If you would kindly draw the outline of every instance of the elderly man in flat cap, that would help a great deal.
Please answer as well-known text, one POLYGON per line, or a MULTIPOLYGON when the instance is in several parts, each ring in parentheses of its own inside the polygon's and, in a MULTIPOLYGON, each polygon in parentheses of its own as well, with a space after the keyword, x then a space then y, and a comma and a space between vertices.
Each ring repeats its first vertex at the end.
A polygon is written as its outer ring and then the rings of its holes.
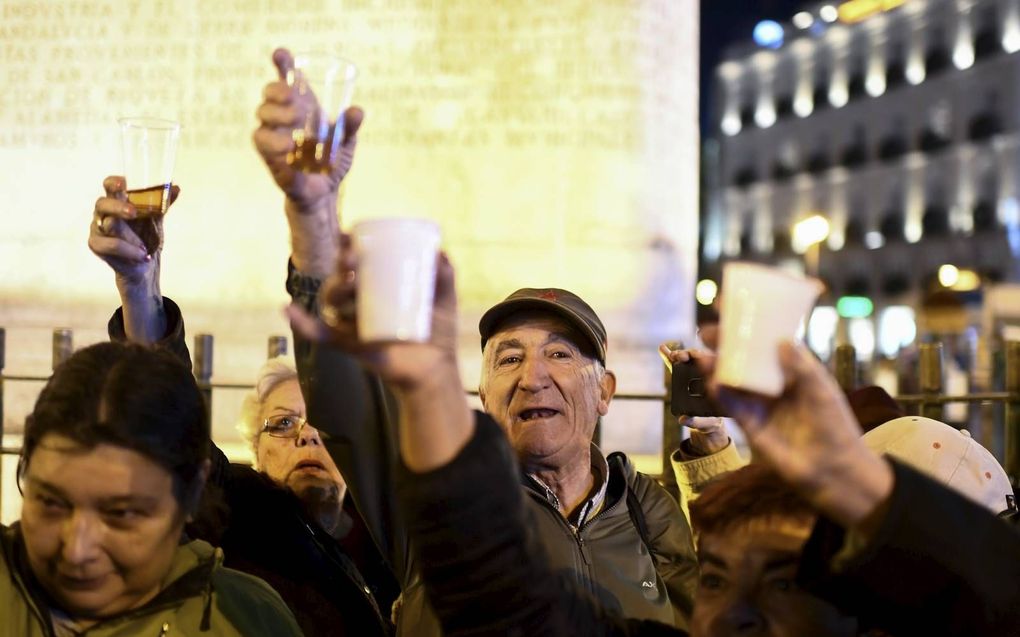
MULTIPOLYGON (((538 535, 554 570, 569 574, 604 606, 627 617, 656 620, 686 628, 692 604, 698 569, 690 528, 676 501, 651 478, 635 471, 626 456, 617 452, 606 457, 591 441, 599 417, 607 413, 615 388, 615 376, 605 368, 607 345, 606 328, 589 305, 569 291, 557 289, 521 289, 487 311, 479 322, 484 359, 479 393, 486 411, 504 428, 522 466, 521 481, 538 535)), ((308 414, 331 436, 326 443, 347 481, 349 491, 402 585, 402 601, 394 610, 398 635, 440 635, 439 625, 426 600, 417 567, 396 508, 392 470, 398 444, 396 439, 397 407, 389 389, 348 354, 312 341, 329 339, 329 329, 350 332, 353 327, 336 324, 353 319, 340 313, 331 317, 333 327, 298 325, 296 351, 300 375, 308 401, 308 414)), ((313 312, 320 301, 335 311, 353 299, 353 287, 328 289, 317 299, 300 291, 317 287, 297 286, 290 289, 297 302, 313 312)), ((454 320, 434 319, 432 340, 454 339, 454 320)), ((353 281, 342 265, 334 281, 353 281)))
POLYGON ((625 615, 683 625, 690 608, 697 570, 689 525, 674 500, 654 480, 637 472, 622 452, 605 456, 591 440, 598 420, 607 413, 616 388, 615 375, 606 368, 607 332, 597 314, 578 296, 564 289, 520 289, 484 313, 479 325, 483 350, 480 396, 486 411, 506 430, 523 470, 522 483, 534 512, 537 531, 555 568, 574 571, 579 581, 606 606, 619 609, 625 615))

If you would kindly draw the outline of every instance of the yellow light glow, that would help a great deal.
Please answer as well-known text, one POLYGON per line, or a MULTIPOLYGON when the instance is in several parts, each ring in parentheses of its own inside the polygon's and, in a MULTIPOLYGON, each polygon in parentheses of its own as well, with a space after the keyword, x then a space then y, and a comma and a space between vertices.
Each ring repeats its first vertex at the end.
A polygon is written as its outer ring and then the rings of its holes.
POLYGON ((888 11, 904 4, 905 0, 850 0, 839 5, 837 13, 838 17, 842 22, 849 23, 854 23, 859 22, 877 13, 888 11))
POLYGON ((912 216, 908 216, 904 228, 904 236, 908 243, 916 243, 921 240, 923 233, 923 228, 919 217, 912 216))
POLYGON ((961 70, 969 68, 974 65, 975 57, 973 43, 968 34, 963 34, 959 39, 954 48, 953 57, 954 66, 961 70))
POLYGON ((885 92, 887 84, 885 68, 880 60, 875 60, 869 67, 865 83, 865 88, 868 94, 873 97, 881 96, 885 92))
POLYGON ((734 81, 738 79, 744 71, 741 64, 735 61, 729 61, 721 63, 717 68, 717 71, 722 78, 727 80, 734 81))
POLYGON ((697 283, 695 292, 698 303, 702 305, 709 306, 714 302, 718 292, 718 286, 713 280, 707 279, 703 279, 697 283))
POLYGON ((1002 42, 1002 46, 1005 52, 1010 53, 1017 52, 1020 48, 1020 17, 1015 10, 1008 17, 1003 27, 1002 42))
POLYGON ((794 250, 800 253, 804 252, 812 245, 825 240, 829 233, 830 229, 830 225, 827 219, 821 215, 816 214, 811 216, 796 223, 793 228, 792 242, 794 250))
POLYGON ((952 290, 964 292, 978 289, 981 285, 980 277, 975 271, 967 269, 958 270, 958 276, 956 282, 950 286, 952 290))
POLYGON ((800 29, 806 29, 811 27, 814 22, 813 16, 808 11, 801 11, 793 16, 792 21, 795 26, 800 29))
POLYGON ((796 115, 802 118, 810 116, 812 114, 814 106, 813 97, 810 93, 806 94, 798 93, 794 100, 793 109, 796 115))
POLYGON ((941 285, 948 288, 952 287, 959 281, 960 271, 957 267, 951 264, 943 264, 938 271, 938 280, 941 285))
POLYGON ((742 128, 742 123, 739 114, 735 111, 730 111, 725 114, 722 120, 720 127, 723 133, 729 136, 733 136, 739 133, 742 128))
POLYGON ((908 62, 905 73, 907 81, 912 85, 919 85, 925 80, 926 74, 924 60, 920 53, 912 53, 908 62))
POLYGON ((829 101, 832 106, 836 108, 840 108, 846 105, 849 99, 849 95, 848 90, 845 73, 834 73, 828 95, 829 101))
POLYGON ((776 122, 777 116, 773 102, 769 99, 764 99, 759 102, 755 112, 755 123, 761 128, 768 128, 776 122))

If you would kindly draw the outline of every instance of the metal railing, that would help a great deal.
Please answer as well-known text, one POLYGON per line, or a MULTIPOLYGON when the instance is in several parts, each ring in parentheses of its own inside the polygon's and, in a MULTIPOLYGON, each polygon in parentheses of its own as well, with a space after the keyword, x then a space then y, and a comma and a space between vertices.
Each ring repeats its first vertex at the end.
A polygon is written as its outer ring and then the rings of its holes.
MULTIPOLYGON (((214 338, 209 334, 197 334, 194 339, 193 358, 193 371, 199 388, 205 398, 205 407, 211 423, 214 390, 221 389, 248 390, 253 389, 253 384, 216 382, 212 382, 214 338)), ((3 373, 6 366, 6 330, 0 326, 0 457, 7 455, 19 455, 21 451, 20 447, 13 447, 5 445, 5 434, 14 432, 7 432, 3 426, 5 410, 4 398, 6 382, 36 382, 45 383, 50 377, 34 375, 13 375, 3 373)), ((73 352, 73 331, 65 328, 53 329, 51 369, 54 369, 70 357, 73 352)), ((286 354, 288 350, 288 339, 284 336, 269 336, 267 344, 267 357, 271 358, 286 354)), ((0 499, 3 492, 3 472, 0 470, 0 499)))
MULTIPOLYGON (((1006 342, 1005 347, 1005 390, 949 395, 944 394, 943 351, 941 343, 921 344, 918 368, 920 393, 900 395, 894 399, 904 406, 916 408, 921 415, 938 420, 943 420, 944 406, 949 403, 1003 404, 1005 449, 1003 464, 1014 485, 1020 471, 1020 342, 1006 342)), ((663 369, 664 393, 618 393, 613 400, 632 401, 655 401, 661 405, 662 440, 660 481, 675 494, 676 486, 670 458, 682 439, 682 432, 670 410, 671 386, 670 370, 663 369)), ((212 382, 214 338, 211 334, 199 334, 194 337, 193 370, 197 383, 205 398, 207 412, 212 419, 213 393, 217 389, 247 390, 253 388, 251 383, 212 382)), ((834 373, 838 383, 848 393, 858 385, 858 368, 855 349, 847 344, 837 347, 834 357, 834 373)), ((0 327, 0 424, 4 416, 4 389, 7 382, 45 382, 49 377, 43 376, 5 374, 6 330, 0 327)), ((73 353, 73 332, 60 327, 52 332, 52 368, 57 367, 73 353)), ((287 336, 270 336, 267 345, 267 357, 271 358, 288 353, 287 336)), ((5 429, 0 425, 0 456, 20 454, 20 447, 9 447, 4 444, 5 429)), ((594 442, 599 443, 602 431, 597 427, 594 442)), ((0 471, 0 495, 2 491, 3 475, 0 471)), ((468 394, 477 395, 476 391, 466 390, 468 394)))
MULTIPOLYGON (((898 395, 893 398, 904 407, 916 409, 919 415, 937 420, 943 421, 945 404, 956 403, 987 405, 1003 404, 1004 410, 1003 425, 1004 449, 1002 463, 1012 483, 1016 485, 1020 476, 1020 341, 1007 341, 1004 345, 1004 391, 982 391, 951 395, 944 393, 943 348, 942 343, 924 343, 919 346, 918 373, 919 393, 898 395)), ((840 345, 835 351, 835 375, 838 383, 848 393, 857 387, 858 373, 855 349, 849 345, 840 345)))

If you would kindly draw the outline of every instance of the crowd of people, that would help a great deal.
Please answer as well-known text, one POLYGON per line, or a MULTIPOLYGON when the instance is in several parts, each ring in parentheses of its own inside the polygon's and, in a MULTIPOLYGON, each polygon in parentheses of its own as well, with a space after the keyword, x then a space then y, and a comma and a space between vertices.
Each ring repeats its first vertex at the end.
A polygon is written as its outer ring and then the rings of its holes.
MULTIPOLYGON (((362 111, 348 109, 340 159, 329 174, 306 174, 288 164, 294 122, 312 97, 296 93, 286 82, 292 56, 280 49, 273 56, 280 78, 265 87, 254 144, 283 194, 292 250, 286 277, 297 364, 269 360, 243 405, 239 429, 253 450, 254 466, 230 463, 211 440, 208 417, 190 368, 183 312, 160 288, 160 249, 150 252, 130 227, 138 212, 127 202, 123 177, 108 177, 93 211, 88 247, 111 267, 122 304, 109 321, 110 342, 84 348, 55 370, 28 417, 17 475, 24 497, 21 519, 0 534, 0 635, 589 635, 800 636, 1020 634, 1020 543, 1011 488, 1000 466, 975 442, 915 418, 896 418, 862 437, 861 420, 823 365, 798 344, 779 346, 785 391, 774 400, 712 385, 713 396, 739 424, 754 455, 748 464, 716 418, 682 419, 691 435, 673 455, 680 501, 618 452, 606 454, 592 441, 596 424, 609 410, 616 388, 605 326, 590 305, 567 289, 517 289, 480 318, 482 411, 470 409, 457 363, 457 302, 453 264, 439 257, 429 342, 361 342, 355 321, 358 265, 336 216, 338 187, 352 166, 362 111)), ((711 350, 665 350, 671 362, 694 361, 710 379, 715 360, 711 350)))

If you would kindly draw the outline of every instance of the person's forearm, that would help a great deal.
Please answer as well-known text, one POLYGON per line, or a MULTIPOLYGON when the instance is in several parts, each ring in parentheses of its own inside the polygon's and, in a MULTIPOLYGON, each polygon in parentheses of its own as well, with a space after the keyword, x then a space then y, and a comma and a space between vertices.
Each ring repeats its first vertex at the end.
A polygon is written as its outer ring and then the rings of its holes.
POLYGON ((855 528, 867 538, 881 521, 884 507, 893 491, 894 477, 892 469, 887 462, 869 450, 861 443, 859 447, 855 447, 836 457, 826 467, 820 468, 817 482, 811 485, 799 485, 803 494, 824 514, 845 528, 855 528))
POLYGON ((158 264, 152 276, 143 281, 130 282, 117 278, 117 285, 122 304, 125 334, 129 341, 146 345, 151 345, 161 340, 166 335, 167 323, 162 294, 160 290, 158 264))
POLYGON ((336 207, 337 200, 335 193, 318 200, 311 209, 303 209, 294 201, 288 198, 285 203, 285 209, 291 236, 292 253, 291 258, 296 269, 303 274, 324 279, 334 272, 339 255, 340 243, 340 230, 336 207))
POLYGON ((442 355, 422 381, 413 387, 398 387, 395 392, 400 404, 400 427, 399 440, 401 456, 408 469, 419 473, 436 469, 449 463, 463 448, 471 438, 474 428, 474 421, 461 382, 455 358, 451 355, 442 355))

